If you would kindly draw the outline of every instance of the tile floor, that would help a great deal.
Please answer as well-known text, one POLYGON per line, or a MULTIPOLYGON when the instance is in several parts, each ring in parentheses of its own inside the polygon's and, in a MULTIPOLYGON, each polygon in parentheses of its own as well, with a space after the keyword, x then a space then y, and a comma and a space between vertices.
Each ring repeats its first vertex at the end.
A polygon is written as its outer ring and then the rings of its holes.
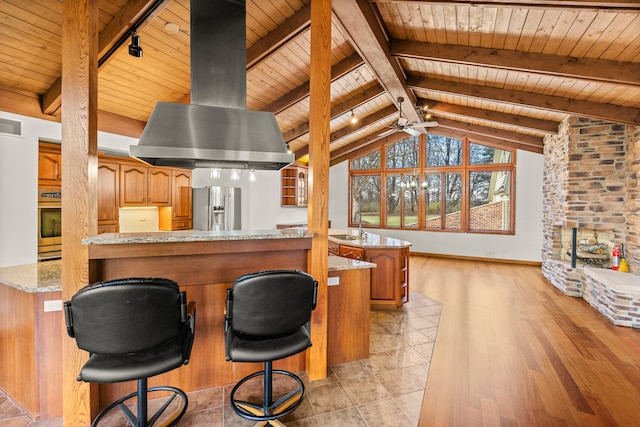
MULTIPOLYGON (((442 306, 440 303, 416 292, 411 292, 409 303, 401 310, 371 310, 370 358, 329 367, 328 378, 310 383, 304 373, 300 374, 306 385, 306 396, 302 404, 292 413, 280 420, 289 427, 325 426, 400 427, 417 425, 442 306)), ((189 408, 179 425, 194 427, 220 427, 251 426, 255 423, 242 419, 235 414, 228 405, 228 396, 232 385, 189 393, 189 408)), ((34 422, 28 417, 0 390, 0 427, 62 427, 62 419, 34 422)))

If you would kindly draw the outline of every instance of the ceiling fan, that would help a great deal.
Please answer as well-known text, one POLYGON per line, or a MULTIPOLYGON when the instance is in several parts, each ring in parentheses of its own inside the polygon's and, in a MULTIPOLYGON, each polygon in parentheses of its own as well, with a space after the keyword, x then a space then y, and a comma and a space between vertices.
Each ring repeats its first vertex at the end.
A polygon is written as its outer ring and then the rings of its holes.
POLYGON ((421 133, 413 128, 426 128, 438 126, 438 122, 434 121, 415 123, 410 123, 408 119, 402 115, 402 103, 405 99, 402 97, 397 98, 399 109, 399 116, 397 120, 390 126, 390 129, 378 135, 381 137, 383 137, 399 131, 402 131, 409 134, 413 136, 417 136, 421 133))

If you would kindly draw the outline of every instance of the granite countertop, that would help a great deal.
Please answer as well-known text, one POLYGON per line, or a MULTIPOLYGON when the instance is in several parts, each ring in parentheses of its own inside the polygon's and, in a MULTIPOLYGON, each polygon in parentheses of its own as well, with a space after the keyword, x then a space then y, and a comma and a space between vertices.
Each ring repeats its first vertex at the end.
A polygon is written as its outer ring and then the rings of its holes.
POLYGON ((339 244, 365 248, 402 248, 411 246, 412 243, 405 241, 368 232, 365 233, 365 236, 361 237, 358 230, 341 230, 329 229, 329 240, 339 244))
POLYGON ((203 231, 193 230, 140 233, 106 233, 86 238, 81 242, 85 244, 122 244, 155 243, 191 242, 214 241, 245 240, 280 239, 305 238, 309 238, 313 237, 313 233, 304 228, 291 228, 282 230, 241 230, 219 231, 203 231))
POLYGON ((331 255, 328 258, 328 272, 337 271, 363 269, 375 268, 377 264, 369 262, 356 260, 348 258, 331 255))
POLYGON ((0 283, 30 293, 59 291, 62 289, 61 268, 61 260, 51 260, 30 264, 6 267, 0 268, 0 283))

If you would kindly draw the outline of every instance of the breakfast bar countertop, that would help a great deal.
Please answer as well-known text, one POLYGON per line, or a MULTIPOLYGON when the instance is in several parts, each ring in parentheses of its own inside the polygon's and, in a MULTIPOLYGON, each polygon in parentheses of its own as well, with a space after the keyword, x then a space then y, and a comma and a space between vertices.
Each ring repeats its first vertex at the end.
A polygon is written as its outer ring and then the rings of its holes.
POLYGON ((364 236, 360 236, 359 230, 355 229, 345 230, 330 229, 328 236, 329 240, 339 244, 367 248, 400 248, 409 247, 413 244, 410 242, 365 231, 364 236))
POLYGON ((283 239, 306 238, 313 237, 313 233, 304 228, 292 228, 283 230, 239 230, 217 231, 205 231, 193 230, 139 233, 105 233, 83 239, 82 243, 91 245, 110 244, 165 243, 192 242, 219 241, 246 240, 283 239))
POLYGON ((23 291, 29 293, 46 292, 59 291, 62 289, 61 268, 61 260, 51 260, 28 264, 0 268, 0 283, 23 291))

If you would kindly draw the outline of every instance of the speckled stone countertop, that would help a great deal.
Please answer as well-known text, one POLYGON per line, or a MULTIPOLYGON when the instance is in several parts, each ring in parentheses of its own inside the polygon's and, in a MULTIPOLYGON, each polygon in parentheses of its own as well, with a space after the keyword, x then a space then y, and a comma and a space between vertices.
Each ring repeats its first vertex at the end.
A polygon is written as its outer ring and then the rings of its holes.
POLYGON ((313 237, 313 233, 304 228, 292 228, 283 230, 241 230, 219 231, 200 231, 196 230, 174 231, 142 233, 106 233, 86 238, 81 242, 85 244, 127 244, 150 243, 192 242, 211 241, 246 240, 279 239, 302 238, 309 238, 313 237))
POLYGON ((0 283, 29 293, 60 291, 62 288, 61 271, 61 260, 51 260, 37 263, 0 268, 0 283))
POLYGON ((365 248, 403 248, 413 245, 409 242, 368 232, 365 233, 365 236, 361 237, 358 230, 343 230, 329 229, 329 240, 339 244, 365 248))
POLYGON ((377 264, 364 261, 361 261, 348 258, 331 255, 328 258, 328 272, 337 271, 349 270, 364 269, 375 268, 377 264))

